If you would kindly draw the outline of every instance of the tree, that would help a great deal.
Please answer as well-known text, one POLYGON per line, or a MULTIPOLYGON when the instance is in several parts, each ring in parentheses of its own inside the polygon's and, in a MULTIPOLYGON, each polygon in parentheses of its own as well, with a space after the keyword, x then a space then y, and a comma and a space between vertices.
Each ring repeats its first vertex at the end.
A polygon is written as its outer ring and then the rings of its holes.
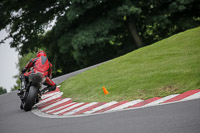
POLYGON ((46 0, 42 1, 38 0, 28 0, 30 1, 20 0, 11 1, 5 0, 0 1, 0 29, 7 27, 10 36, 13 40, 10 45, 19 49, 21 54, 23 55, 31 51, 37 50, 38 48, 45 47, 48 55, 54 66, 57 71, 53 71, 55 75, 69 72, 94 64, 116 57, 138 48, 145 46, 174 34, 200 25, 200 15, 199 8, 200 2, 197 0, 151 0, 147 1, 143 0, 86 0, 46 0), (45 29, 54 19, 56 22, 52 29, 46 32, 45 29))
POLYGON ((6 28, 10 35, 6 38, 12 38, 13 40, 10 44, 11 47, 13 47, 17 48, 20 52, 22 54, 28 53, 31 50, 33 50, 40 45, 39 41, 40 39, 39 35, 43 34, 45 25, 46 25, 51 22, 50 21, 54 19, 55 16, 60 14, 64 9, 67 5, 60 2, 60 3, 55 0, 42 0, 44 1, 36 0, 28 0, 30 1, 22 0, 17 0, 13 1, 7 0, 2 0, 0 3, 0 29, 6 28), (24 44, 21 46, 19 45, 24 44))
POLYGON ((7 90, 2 87, 0 87, 0 95, 8 92, 7 91, 7 90))

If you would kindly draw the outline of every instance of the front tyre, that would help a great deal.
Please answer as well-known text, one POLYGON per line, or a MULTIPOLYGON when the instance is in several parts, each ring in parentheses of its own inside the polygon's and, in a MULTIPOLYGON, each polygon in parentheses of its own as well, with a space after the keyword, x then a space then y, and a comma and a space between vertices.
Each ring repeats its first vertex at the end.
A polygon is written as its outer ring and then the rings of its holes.
POLYGON ((30 111, 35 103, 36 99, 37 99, 38 89, 36 87, 32 86, 29 88, 29 90, 26 100, 24 104, 24 110, 26 111, 30 111))

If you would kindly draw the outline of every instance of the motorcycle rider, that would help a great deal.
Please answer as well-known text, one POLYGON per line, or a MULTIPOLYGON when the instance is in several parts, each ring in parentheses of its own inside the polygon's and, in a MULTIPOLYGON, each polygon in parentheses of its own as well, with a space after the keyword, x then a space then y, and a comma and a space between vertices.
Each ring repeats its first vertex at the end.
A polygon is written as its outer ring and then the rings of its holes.
MULTIPOLYGON (((28 77, 31 73, 35 73, 39 72, 43 74, 42 75, 46 78, 44 84, 44 85, 48 86, 46 87, 40 92, 43 94, 50 91, 54 91, 56 88, 56 84, 51 80, 52 72, 52 65, 49 61, 45 52, 46 51, 41 51, 37 52, 37 57, 30 60, 25 67, 25 68, 22 69, 22 74, 23 74, 25 78, 26 84, 28 83, 28 77), (27 71, 29 72, 26 72, 27 71)), ((19 90, 18 94, 19 96, 23 94, 23 90, 19 90)))

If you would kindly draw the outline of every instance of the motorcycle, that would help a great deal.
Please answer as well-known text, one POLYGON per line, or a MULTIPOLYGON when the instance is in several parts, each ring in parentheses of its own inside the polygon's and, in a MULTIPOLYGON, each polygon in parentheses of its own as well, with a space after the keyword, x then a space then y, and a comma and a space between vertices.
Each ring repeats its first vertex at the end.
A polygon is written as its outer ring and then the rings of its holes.
POLYGON ((41 91, 42 85, 45 81, 45 77, 40 73, 33 73, 29 75, 27 79, 26 80, 24 74, 21 74, 20 76, 21 84, 20 86, 21 90, 21 94, 17 95, 19 96, 21 100, 21 104, 20 107, 21 109, 26 111, 30 111, 34 105, 40 101, 41 97, 41 91))

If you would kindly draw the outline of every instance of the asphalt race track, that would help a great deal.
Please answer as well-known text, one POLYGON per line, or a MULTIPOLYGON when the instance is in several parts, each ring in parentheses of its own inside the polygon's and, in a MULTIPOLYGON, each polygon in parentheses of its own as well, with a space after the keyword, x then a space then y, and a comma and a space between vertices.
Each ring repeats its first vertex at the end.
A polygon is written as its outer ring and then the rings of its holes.
MULTIPOLYGON (((88 116, 71 118, 56 118, 58 119, 50 118, 45 118, 34 115, 32 112, 25 112, 19 109, 20 101, 15 91, 7 94, 0 95, 0 133, 200 133, 200 99, 179 102, 161 105, 159 106, 154 106, 143 108, 122 111, 88 116)), ((67 75, 61 78, 66 78, 65 79, 71 75, 67 75)), ((71 74, 72 77, 75 73, 71 74)))
POLYGON ((102 133, 141 133, 200 133, 200 99, 182 102, 175 103, 164 105, 138 109, 117 112, 102 114, 91 116, 80 117, 74 118, 62 118, 58 119, 46 118, 39 117, 35 115, 31 112, 24 112, 19 109, 19 101, 15 91, 11 93, 5 94, 0 96, 0 104, 1 108, 0 115, 0 132, 3 133, 57 133, 102 133))

